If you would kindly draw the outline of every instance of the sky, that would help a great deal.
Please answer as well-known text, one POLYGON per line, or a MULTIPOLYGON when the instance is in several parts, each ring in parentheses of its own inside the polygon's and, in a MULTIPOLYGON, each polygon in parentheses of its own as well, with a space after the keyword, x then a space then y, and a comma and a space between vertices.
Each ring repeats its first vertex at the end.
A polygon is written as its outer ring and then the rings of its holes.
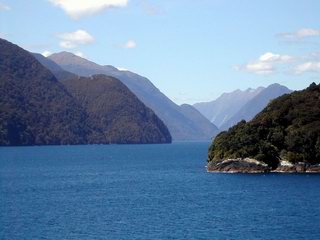
POLYGON ((57 52, 68 51, 103 65, 110 65, 135 72, 150 79, 154 85, 176 103, 193 103, 213 100, 223 93, 239 89, 243 90, 278 83, 295 90, 303 89, 313 82, 320 83, 320 0, 270 0, 266 1, 246 0, 85 0, 0 0, 0 37, 8 40, 30 51, 46 55, 57 52))

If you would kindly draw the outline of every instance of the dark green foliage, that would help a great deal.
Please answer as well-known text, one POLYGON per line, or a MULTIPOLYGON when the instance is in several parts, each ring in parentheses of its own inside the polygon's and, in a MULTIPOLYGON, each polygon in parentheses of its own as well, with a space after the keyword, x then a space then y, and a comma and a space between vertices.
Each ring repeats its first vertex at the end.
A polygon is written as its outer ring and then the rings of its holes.
POLYGON ((152 111, 147 108, 125 87, 117 80, 101 76, 90 79, 80 78, 65 83, 75 96, 74 98, 63 84, 59 82, 51 72, 45 68, 28 52, 15 45, 0 39, 0 145, 39 145, 50 144, 54 145, 65 144, 110 143, 158 143, 171 142, 171 137, 166 127, 152 111))
POLYGON ((315 164, 320 163, 320 86, 313 83, 306 90, 293 92, 280 97, 274 100, 250 122, 241 121, 235 126, 229 129, 229 131, 220 133, 213 142, 209 150, 209 161, 231 158, 239 158, 250 157, 263 161, 275 169, 280 159, 284 159, 293 163, 303 162, 311 164, 315 164))
POLYGON ((108 77, 104 75, 95 75, 88 78, 83 77, 71 80, 67 80, 63 82, 69 91, 86 110, 89 115, 90 126, 97 132, 103 132, 102 136, 94 133, 89 136, 89 141, 93 143, 95 142, 114 143, 164 143, 171 142, 171 137, 167 128, 159 118, 148 108, 123 84, 118 80, 112 77, 108 77))
POLYGON ((53 144, 78 144, 86 141, 86 136, 90 131, 89 127, 85 124, 86 114, 67 91, 63 85, 28 52, 4 40, 0 39, 0 145, 18 145, 53 144))

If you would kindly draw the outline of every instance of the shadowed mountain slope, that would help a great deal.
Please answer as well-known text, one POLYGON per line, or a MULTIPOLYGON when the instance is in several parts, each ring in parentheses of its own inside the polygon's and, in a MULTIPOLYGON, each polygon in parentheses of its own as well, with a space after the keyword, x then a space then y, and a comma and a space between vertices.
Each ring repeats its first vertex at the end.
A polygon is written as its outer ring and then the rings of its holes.
MULTIPOLYGON (((19 47, 7 41, 0 39, 0 145, 45 145, 103 143, 168 143, 172 141, 169 131, 160 119, 148 108, 123 84, 117 79, 104 76, 94 76, 90 78, 75 78, 59 82, 53 74, 35 59, 33 55, 19 47)), ((52 65, 51 69, 60 71, 59 67, 52 65)))
POLYGON ((86 135, 90 132, 90 128, 86 123, 87 115, 61 83, 28 52, 17 46, 7 41, 0 39, 0 141, 0 145, 30 145, 53 144, 79 144, 87 141, 86 135))
POLYGON ((171 142, 171 137, 167 128, 161 120, 155 115, 153 111, 148 108, 123 84, 118 80, 112 77, 108 77, 104 75, 95 75, 91 77, 81 77, 77 79, 67 80, 63 82, 69 91, 84 108, 89 116, 89 122, 94 131, 89 137, 91 142, 123 143, 167 143, 171 142), (98 135, 94 132, 102 132, 104 135, 98 135))
MULTIPOLYGON (((116 78, 123 82, 143 103, 154 111, 167 126, 172 136, 173 140, 180 141, 189 141, 210 140, 217 132, 217 128, 207 120, 205 125, 200 126, 198 122, 195 121, 187 115, 186 115, 181 107, 177 105, 168 98, 162 93, 146 78, 129 71, 121 71, 114 67, 110 66, 102 66, 67 52, 60 52, 62 53, 53 54, 48 57, 65 70, 81 76, 91 76, 95 74, 105 74, 116 78)), ((195 114, 200 114, 199 112, 195 112, 195 114)))
POLYGON ((57 64, 53 61, 48 58, 47 58, 40 54, 36 53, 32 53, 33 56, 45 67, 52 72, 55 77, 60 81, 70 79, 76 78, 77 76, 77 75, 64 70, 57 64))

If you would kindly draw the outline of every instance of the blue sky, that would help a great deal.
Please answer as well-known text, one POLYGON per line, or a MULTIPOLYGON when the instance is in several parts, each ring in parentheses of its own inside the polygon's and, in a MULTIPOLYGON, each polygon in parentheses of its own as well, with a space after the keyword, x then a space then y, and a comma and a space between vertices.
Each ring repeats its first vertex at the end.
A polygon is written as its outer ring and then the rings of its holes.
POLYGON ((293 89, 302 89, 314 81, 320 83, 320 0, 270 0, 266 1, 244 0, 163 0, 159 1, 151 0, 30 0, 0 0, 0 36, 33 52, 53 52, 68 51, 82 55, 95 62, 127 69, 147 77, 166 95, 179 104, 213 100, 224 92, 252 87, 265 86, 277 82, 293 89))

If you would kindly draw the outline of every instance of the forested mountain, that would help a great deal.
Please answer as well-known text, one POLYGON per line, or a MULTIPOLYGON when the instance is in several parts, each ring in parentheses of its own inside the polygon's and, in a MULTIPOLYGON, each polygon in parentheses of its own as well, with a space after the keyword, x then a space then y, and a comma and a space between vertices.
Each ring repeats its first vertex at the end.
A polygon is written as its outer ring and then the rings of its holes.
POLYGON ((51 55, 48 57, 65 70, 81 76, 90 76, 96 74, 104 74, 115 77, 124 83, 145 105, 152 109, 167 126, 174 140, 179 141, 198 140, 210 140, 213 136, 217 134, 217 129, 209 120, 204 120, 204 124, 200 126, 200 123, 193 120, 202 117, 200 113, 196 111, 194 112, 197 116, 190 118, 181 107, 177 105, 168 98, 151 83, 151 81, 144 77, 129 71, 121 71, 116 68, 109 65, 103 66, 87 60, 67 52, 63 52, 51 55))
POLYGON ((0 140, 0 145, 20 145, 63 144, 79 144, 87 141, 87 135, 91 131, 86 122, 87 117, 86 113, 65 88, 62 83, 58 82, 51 72, 45 68, 28 52, 17 46, 0 38, 0 140))
POLYGON ((249 122, 242 121, 227 131, 219 134, 213 142, 210 148, 208 161, 213 166, 218 166, 221 161, 228 159, 237 159, 252 158, 260 161, 268 165, 272 170, 279 166, 280 161, 285 161, 291 164, 303 163, 309 165, 320 164, 320 85, 313 83, 306 89, 302 91, 296 91, 290 94, 286 94, 274 100, 264 109, 249 122))
MULTIPOLYGON (((89 78, 81 78, 77 77, 64 81, 63 85, 52 73, 36 60, 33 55, 19 47, 0 38, 0 145, 25 145, 68 144, 109 143, 166 143, 171 142, 171 136, 163 122, 149 109, 141 102, 117 79, 104 76, 96 76, 89 78)), ((74 76, 72 73, 64 76, 74 76)))
POLYGON ((81 77, 77 79, 67 80, 63 82, 69 91, 84 108, 89 116, 89 124, 95 130, 89 137, 90 142, 120 143, 166 143, 171 142, 171 137, 167 128, 161 120, 155 115, 153 111, 148 108, 123 84, 118 80, 112 77, 108 77, 104 75, 95 75, 91 77, 81 77), (102 135, 96 134, 96 132, 102 132, 102 135))

